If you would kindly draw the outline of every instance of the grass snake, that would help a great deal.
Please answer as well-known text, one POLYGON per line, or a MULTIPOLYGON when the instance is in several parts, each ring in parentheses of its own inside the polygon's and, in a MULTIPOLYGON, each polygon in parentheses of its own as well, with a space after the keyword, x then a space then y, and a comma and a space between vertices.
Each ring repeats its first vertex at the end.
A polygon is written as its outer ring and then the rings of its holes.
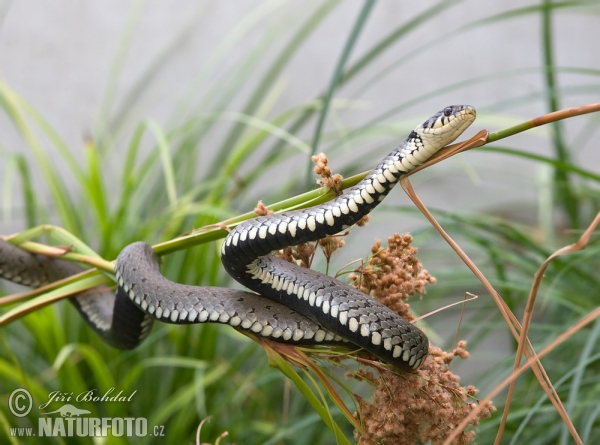
MULTIPOLYGON (((353 225, 380 203, 402 176, 427 160, 440 149, 455 140, 475 119, 475 109, 465 104, 445 108, 414 129, 403 143, 389 154, 359 183, 331 201, 310 208, 260 217, 241 223, 229 233, 222 245, 221 256, 223 266, 234 279, 254 292, 215 287, 200 287, 174 283, 160 274, 158 258, 150 246, 142 241, 125 246, 117 258, 115 272, 118 283, 116 295, 107 288, 100 287, 75 297, 71 301, 91 327, 113 346, 123 349, 133 349, 149 334, 154 319, 170 323, 184 324, 208 322, 224 323, 276 341, 302 343, 350 342, 372 353, 383 361, 404 369, 415 370, 422 364, 428 352, 428 339, 422 331, 385 306, 350 286, 324 274, 289 263, 270 254, 274 251, 333 235, 353 225)), ((0 239, 0 277, 31 287, 38 287, 84 270, 75 263, 28 253, 0 239)))

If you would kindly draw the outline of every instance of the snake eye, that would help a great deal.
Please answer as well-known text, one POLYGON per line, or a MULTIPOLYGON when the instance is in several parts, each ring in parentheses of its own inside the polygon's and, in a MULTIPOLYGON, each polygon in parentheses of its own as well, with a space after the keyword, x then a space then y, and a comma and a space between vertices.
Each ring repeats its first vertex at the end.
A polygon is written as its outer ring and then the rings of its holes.
POLYGON ((450 116, 452 113, 452 108, 450 107, 448 107, 444 109, 443 114, 446 116, 450 116))

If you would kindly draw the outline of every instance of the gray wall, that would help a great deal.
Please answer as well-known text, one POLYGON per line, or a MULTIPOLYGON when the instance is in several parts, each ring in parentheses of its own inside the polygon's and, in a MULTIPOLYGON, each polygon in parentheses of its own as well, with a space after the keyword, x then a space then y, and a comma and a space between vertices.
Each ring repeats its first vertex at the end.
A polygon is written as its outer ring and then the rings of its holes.
MULTIPOLYGON (((164 50, 170 55, 146 89, 133 112, 127 116, 130 124, 151 116, 167 128, 176 108, 192 91, 200 97, 219 84, 219 80, 271 30, 300 23, 320 2, 250 1, 195 2, 186 0, 133 2, 129 1, 76 2, 61 0, 42 2, 26 1, 2 2, 0 29, 0 78, 35 107, 74 151, 80 151, 83 136, 96 131, 104 99, 109 97, 109 115, 114 117, 137 81, 164 50), (242 22, 262 10, 264 15, 231 46, 196 90, 189 89, 197 73, 208 65, 216 47, 242 22), (107 94, 109 73, 122 60, 113 95, 107 94), (131 31, 131 45, 120 55, 125 29, 131 31), (170 43, 183 35, 179 44, 169 48, 170 43)), ((536 13, 479 27, 451 38, 445 35, 479 19, 539 2, 470 0, 459 2, 405 37, 356 80, 336 93, 338 97, 359 100, 355 110, 336 114, 332 125, 351 126, 367 122, 382 111, 441 87, 474 78, 497 75, 496 80, 470 84, 420 101, 390 120, 410 128, 420 119, 450 103, 470 103, 480 110, 475 129, 488 128, 494 130, 546 112, 544 99, 521 100, 540 91, 543 82, 539 71, 525 74, 514 71, 542 66, 540 16, 536 13), (444 44, 422 49, 407 63, 373 83, 369 80, 386 66, 430 41, 444 44)), ((488 202, 487 186, 504 187, 498 197, 498 206, 536 196, 535 174, 526 163, 514 165, 516 159, 469 153, 424 175, 423 191, 433 205, 470 208, 481 205, 478 195, 488 202), (448 182, 442 177, 447 173, 459 175, 448 182)), ((275 110, 282 110, 320 94, 330 78, 344 42, 362 3, 347 1, 338 6, 294 58, 282 75, 283 89, 275 110)), ((581 12, 572 9, 554 14, 556 65, 599 69, 600 62, 595 45, 600 33, 597 8, 581 12)), ((401 23, 433 4, 429 2, 378 1, 370 16, 350 60, 356 60, 366 50, 401 23)), ((547 128, 501 143, 537 153, 552 154, 547 128)), ((26 146, 1 116, 1 154, 26 151, 26 146)), ((567 94, 563 107, 598 101, 597 85, 594 90, 567 94)), ((576 159, 591 158, 585 164, 590 168, 598 165, 598 152, 591 141, 577 148, 576 159)), ((598 77, 560 73, 559 86, 593 84, 598 77)), ((567 121, 568 133, 575 135, 588 118, 567 121)), ((11 221, 3 220, 15 230, 20 228, 18 208, 11 221)), ((264 59, 273 59, 278 45, 268 47, 264 59)), ((242 94, 230 108, 234 110, 245 102, 242 94)), ((385 146, 377 151, 385 154, 385 146)))

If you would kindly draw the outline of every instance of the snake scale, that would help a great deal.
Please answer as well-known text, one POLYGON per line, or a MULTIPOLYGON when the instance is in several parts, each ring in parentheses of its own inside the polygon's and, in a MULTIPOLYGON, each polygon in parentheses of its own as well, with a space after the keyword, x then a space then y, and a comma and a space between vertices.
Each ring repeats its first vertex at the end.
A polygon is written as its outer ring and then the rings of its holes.
MULTIPOLYGON (((289 263, 270 254, 274 251, 333 235, 353 225, 380 203, 402 176, 427 160, 440 149, 455 140, 475 119, 475 109, 464 104, 445 108, 414 129, 403 143, 389 154, 359 183, 331 201, 311 208, 264 216, 243 222, 233 229, 222 244, 221 257, 224 268, 234 279, 254 292, 215 287, 203 287, 184 285, 172 282, 160 274, 158 258, 148 243, 137 242, 125 247, 116 259, 115 272, 118 283, 117 294, 101 287, 70 299, 91 327, 113 346, 124 349, 134 348, 149 334, 154 319, 170 323, 184 324, 208 322, 224 323, 276 341, 298 343, 350 342, 370 352, 385 362, 404 369, 415 370, 422 364, 428 352, 428 340, 423 332, 385 306, 350 286, 324 274, 289 263)), ((0 238, 0 277, 28 286, 37 287, 82 271, 80 265, 25 252, 0 238)))

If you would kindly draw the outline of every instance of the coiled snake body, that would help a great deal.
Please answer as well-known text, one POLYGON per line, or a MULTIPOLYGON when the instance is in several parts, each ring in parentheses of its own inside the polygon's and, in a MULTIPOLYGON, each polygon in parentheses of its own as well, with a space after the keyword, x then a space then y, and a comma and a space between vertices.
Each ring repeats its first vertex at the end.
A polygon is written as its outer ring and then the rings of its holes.
MULTIPOLYGON (((469 106, 460 105, 445 108, 414 129, 403 144, 388 155, 365 179, 342 195, 324 204, 310 208, 256 218, 242 223, 230 232, 222 246, 222 264, 235 280, 257 293, 223 288, 189 286, 171 282, 161 275, 158 268, 158 259, 149 245, 139 242, 125 247, 116 260, 115 273, 119 285, 116 295, 100 288, 92 294, 78 296, 71 300, 88 323, 106 340, 114 346, 127 349, 137 346, 149 333, 153 319, 180 324, 211 322, 225 323, 273 340, 297 343, 316 343, 348 341, 372 353, 386 362, 405 369, 416 369, 421 365, 428 351, 428 339, 419 329, 386 307, 357 290, 333 278, 274 257, 271 252, 335 234, 355 223, 377 206, 403 175, 424 162, 441 148, 455 140, 475 119, 475 109, 469 106)), ((30 254, 0 239, 0 277, 34 287, 80 272, 80 265, 30 254)))

